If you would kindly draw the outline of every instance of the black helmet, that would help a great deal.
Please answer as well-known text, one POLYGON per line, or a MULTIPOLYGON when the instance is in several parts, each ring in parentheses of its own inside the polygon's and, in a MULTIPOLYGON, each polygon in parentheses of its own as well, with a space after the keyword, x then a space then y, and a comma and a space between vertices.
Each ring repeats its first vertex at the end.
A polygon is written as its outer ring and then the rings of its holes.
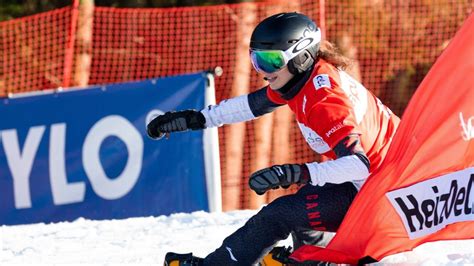
MULTIPOLYGON (((284 51, 289 70, 292 74, 298 74, 304 72, 312 66, 316 58, 321 38, 321 33, 315 22, 306 16, 295 12, 291 13, 282 13, 270 16, 259 23, 252 33, 250 45, 251 52, 254 51, 277 50, 284 51), (293 48, 289 50, 290 46, 293 48)), ((252 61, 257 69, 256 61, 260 58, 254 57, 252 61)))

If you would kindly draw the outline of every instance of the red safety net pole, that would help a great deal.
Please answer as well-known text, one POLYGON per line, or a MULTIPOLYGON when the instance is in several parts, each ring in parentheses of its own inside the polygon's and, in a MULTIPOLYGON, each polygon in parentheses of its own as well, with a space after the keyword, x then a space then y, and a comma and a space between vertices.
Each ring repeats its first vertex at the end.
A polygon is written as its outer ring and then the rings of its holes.
POLYGON ((321 36, 324 41, 326 38, 326 15, 325 4, 325 0, 319 0, 319 27, 321 31, 321 36))
POLYGON ((65 55, 64 64, 63 78, 62 87, 69 87, 70 83, 72 69, 74 58, 74 52, 77 23, 78 18, 79 6, 80 0, 74 0, 73 3, 72 8, 70 25, 67 44, 66 49, 65 55))

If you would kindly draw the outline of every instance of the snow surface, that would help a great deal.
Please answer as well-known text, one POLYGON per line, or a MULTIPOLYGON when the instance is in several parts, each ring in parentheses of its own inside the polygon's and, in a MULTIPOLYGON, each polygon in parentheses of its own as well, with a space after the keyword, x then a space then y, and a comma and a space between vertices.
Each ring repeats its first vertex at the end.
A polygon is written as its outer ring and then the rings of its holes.
MULTIPOLYGON (((169 251, 186 253, 191 252, 199 256, 204 256, 218 247, 224 238, 244 224, 247 219, 257 211, 245 210, 222 213, 195 212, 190 214, 179 213, 168 216, 151 217, 98 221, 79 219, 73 222, 65 222, 53 224, 37 224, 0 227, 0 265, 27 264, 42 265, 72 264, 103 265, 131 264, 136 265, 162 265, 165 253, 169 251)), ((413 251, 390 256, 377 265, 474 265, 474 238, 473 240, 436 242, 424 244, 413 251)), ((289 239, 279 244, 290 245, 289 239)))

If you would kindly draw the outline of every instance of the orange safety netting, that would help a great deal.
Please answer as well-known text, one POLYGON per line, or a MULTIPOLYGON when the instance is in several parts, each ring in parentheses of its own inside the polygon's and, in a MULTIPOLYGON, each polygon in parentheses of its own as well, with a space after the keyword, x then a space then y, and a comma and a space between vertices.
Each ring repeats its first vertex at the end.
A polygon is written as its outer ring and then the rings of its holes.
MULTIPOLYGON (((359 79, 400 116, 412 94, 433 63, 473 8, 471 0, 443 1, 331 1, 320 7, 324 1, 299 0, 295 1, 276 1, 202 7, 139 9, 95 7, 92 12, 87 7, 79 6, 77 0, 73 6, 32 16, 0 23, 0 96, 7 96, 11 93, 119 82, 205 70, 221 65, 225 73, 216 79, 216 93, 217 101, 240 94, 250 92, 264 85, 262 80, 252 69, 248 56, 248 47, 251 31, 260 20, 272 14, 285 11, 299 11, 313 18, 325 31, 327 39, 336 44, 344 54, 356 60, 349 72, 359 79)), ((248 177, 251 172, 275 163, 314 161, 320 159, 306 145, 287 110, 283 109, 250 123, 222 127, 219 132, 224 206, 225 210, 258 206, 262 198, 255 199, 246 186, 248 177)), ((282 193, 273 192, 263 200, 269 201, 282 193)))

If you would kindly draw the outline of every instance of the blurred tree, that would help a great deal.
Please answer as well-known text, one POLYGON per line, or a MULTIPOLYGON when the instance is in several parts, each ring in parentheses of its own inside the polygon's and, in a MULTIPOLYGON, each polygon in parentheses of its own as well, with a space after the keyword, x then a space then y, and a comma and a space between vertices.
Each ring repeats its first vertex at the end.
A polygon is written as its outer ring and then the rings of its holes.
POLYGON ((70 5, 72 1, 48 0, 49 1, 43 0, 0 0, 0 21, 7 20, 14 18, 31 15, 36 13, 43 12, 63 7, 70 5))
MULTIPOLYGON (((58 0, 0 0, 0 21, 2 21, 47 11, 71 5, 73 0, 64 1, 58 0)), ((94 0, 95 6, 124 7, 171 7, 194 6, 225 4, 248 2, 256 2, 252 0, 94 0)))
POLYGON ((98 0, 94 2, 98 6, 103 6, 126 7, 171 7, 194 6, 215 5, 222 4, 226 4, 246 2, 256 2, 253 0, 98 0))

